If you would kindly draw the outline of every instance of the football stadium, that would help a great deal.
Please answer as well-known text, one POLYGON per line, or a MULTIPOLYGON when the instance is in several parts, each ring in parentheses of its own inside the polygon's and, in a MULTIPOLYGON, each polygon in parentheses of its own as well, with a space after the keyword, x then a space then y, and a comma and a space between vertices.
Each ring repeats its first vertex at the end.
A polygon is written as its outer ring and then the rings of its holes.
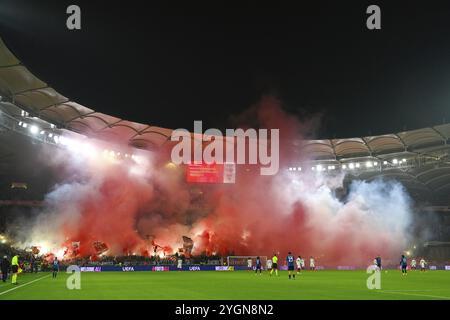
POLYGON ((262 127, 271 129, 270 137, 250 128, 234 131, 232 138, 219 131, 208 131, 187 118, 183 132, 153 123, 131 121, 76 102, 33 73, 9 47, 6 40, 0 39, 0 254, 3 280, 0 284, 0 300, 135 300, 252 300, 450 300, 450 123, 440 122, 428 127, 405 130, 399 125, 398 130, 378 135, 313 139, 306 133, 310 126, 282 110, 280 101, 272 96, 264 96, 256 106, 256 116, 262 127), (190 158, 202 153, 201 161, 189 163, 174 160, 174 150, 179 150, 181 138, 186 138, 182 157, 190 158), (222 162, 217 153, 229 154, 234 155, 222 162), (277 174, 261 174, 270 166, 277 174), (216 156, 214 161, 205 160, 208 153, 216 156), (271 155, 260 155, 264 146, 271 155), (274 158, 276 149, 280 160, 274 158), (258 148, 258 156, 251 155, 258 148))

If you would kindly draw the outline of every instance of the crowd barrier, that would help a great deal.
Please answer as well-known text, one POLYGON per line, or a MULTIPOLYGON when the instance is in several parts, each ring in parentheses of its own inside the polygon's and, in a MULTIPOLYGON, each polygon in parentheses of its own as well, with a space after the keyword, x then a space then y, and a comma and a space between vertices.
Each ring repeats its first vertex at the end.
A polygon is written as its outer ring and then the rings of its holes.
POLYGON ((142 266, 144 265, 132 266, 84 266, 80 267, 81 272, 131 272, 148 271, 158 272, 177 271, 228 271, 243 270, 247 270, 247 267, 233 266, 227 266, 205 265, 183 265, 181 269, 174 265, 142 266))
MULTIPOLYGON (((80 267, 81 272, 135 272, 146 271, 157 272, 180 271, 231 271, 248 270, 247 266, 229 266, 207 265, 183 265, 180 270, 176 265, 150 265, 146 266, 142 265, 132 266, 116 266, 106 265, 104 266, 84 266, 80 267)), ((315 269, 318 270, 360 270, 362 269, 352 266, 341 266, 330 268, 320 266, 315 269)), ((450 265, 442 265, 438 266, 432 265, 426 269, 433 270, 446 270, 450 271, 450 265)), ((287 266, 281 266, 279 270, 287 270, 287 266)), ((391 267, 386 269, 392 269, 391 267)))

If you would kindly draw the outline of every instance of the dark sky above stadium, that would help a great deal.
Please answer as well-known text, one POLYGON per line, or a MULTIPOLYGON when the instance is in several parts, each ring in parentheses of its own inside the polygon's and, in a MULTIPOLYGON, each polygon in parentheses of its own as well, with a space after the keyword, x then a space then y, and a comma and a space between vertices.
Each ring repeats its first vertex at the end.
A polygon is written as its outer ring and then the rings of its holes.
POLYGON ((347 137, 386 133, 423 127, 450 121, 450 4, 443 1, 422 1, 416 4, 410 1, 271 1, 171 1, 3 0, 0 4, 0 36, 29 69, 64 95, 95 110, 131 120, 166 127, 192 129, 193 120, 204 120, 204 127, 230 128, 230 115, 240 113, 265 94, 277 94, 288 111, 303 117, 316 114, 322 115, 318 137, 347 137), (66 27, 66 7, 71 4, 80 5, 82 12, 82 31, 69 31, 66 27), (371 31, 366 28, 366 9, 369 4, 378 4, 382 11, 382 30, 371 31))

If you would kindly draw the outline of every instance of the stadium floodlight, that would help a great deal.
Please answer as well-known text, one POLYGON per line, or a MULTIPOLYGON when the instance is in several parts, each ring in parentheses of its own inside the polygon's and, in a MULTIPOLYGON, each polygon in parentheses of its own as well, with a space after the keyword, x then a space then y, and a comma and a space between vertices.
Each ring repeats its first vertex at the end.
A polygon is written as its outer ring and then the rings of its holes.
POLYGON ((288 171, 292 171, 292 167, 290 167, 289 166, 288 171))
POLYGON ((23 128, 27 128, 28 126, 28 124, 26 123, 24 123, 22 124, 23 128))
POLYGON ((296 171, 296 168, 294 167, 291 169, 294 171, 296 171))
POLYGON ((70 143, 69 139, 66 138, 62 136, 60 136, 59 139, 59 143, 63 145, 67 145, 66 146, 70 144, 70 143))
POLYGON ((392 163, 393 161, 393 164, 398 164, 398 159, 393 159, 392 163))
POLYGON ((373 167, 373 165, 371 161, 367 161, 365 165, 366 165, 367 168, 369 168, 373 167))
POLYGON ((32 134, 34 135, 38 133, 39 132, 39 128, 35 125, 31 125, 29 129, 32 134))
POLYGON ((300 171, 303 169, 301 167, 297 167, 297 170, 300 171))
POLYGON ((356 163, 355 167, 358 168, 360 167, 360 164, 358 163, 356 163))
POLYGON ((322 164, 321 166, 320 164, 316 166, 318 171, 322 171, 323 169, 322 164))
POLYGON ((383 161, 383 164, 386 165, 388 164, 388 161, 383 161))
MULTIPOLYGON (((84 155, 89 156, 91 156, 95 154, 96 153, 96 149, 94 146, 87 142, 82 142, 79 144, 79 148, 81 152, 82 151, 84 155)), ((61 144, 62 143, 61 140, 62 136, 60 139, 61 144)))
POLYGON ((41 130, 40 133, 42 135, 46 132, 43 130, 41 130))
POLYGON ((406 159, 402 159, 402 162, 405 163, 406 163, 406 159))
POLYGON ((315 167, 312 167, 311 170, 314 171, 315 171, 315 167))
POLYGON ((349 166, 350 169, 354 169, 354 167, 355 167, 353 163, 350 163, 349 166))
POLYGON ((52 132, 51 134, 50 132, 48 135, 49 138, 52 138, 53 136, 52 132))
POLYGON ((55 135, 53 138, 55 143, 58 144, 59 142, 59 136, 55 135))
POLYGON ((374 161, 376 162, 373 162, 373 165, 376 166, 378 165, 378 162, 374 161))
POLYGON ((347 165, 343 164, 342 167, 342 169, 346 169, 347 167, 347 165))

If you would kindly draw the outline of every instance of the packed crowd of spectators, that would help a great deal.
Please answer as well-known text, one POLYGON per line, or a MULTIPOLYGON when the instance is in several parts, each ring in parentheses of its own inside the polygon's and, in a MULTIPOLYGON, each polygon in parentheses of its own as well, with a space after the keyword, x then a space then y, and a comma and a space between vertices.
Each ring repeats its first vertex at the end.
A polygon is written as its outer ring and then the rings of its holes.
POLYGON ((218 256, 195 256, 188 258, 182 255, 173 255, 161 257, 157 256, 141 256, 137 255, 117 256, 112 256, 102 255, 93 259, 91 257, 68 259, 63 260, 63 264, 75 264, 81 266, 104 266, 108 265, 117 266, 127 266, 150 265, 176 265, 179 259, 183 260, 183 264, 220 264, 224 260, 218 256))
MULTIPOLYGON (((216 256, 218 255, 210 256, 206 255, 192 256, 188 258, 183 255, 176 255, 166 256, 145 256, 135 255, 117 256, 101 255, 94 257, 86 257, 68 258, 66 257, 61 260, 61 266, 63 267, 71 265, 86 266, 131 266, 176 265, 181 258, 182 264, 207 265, 223 265, 226 261, 226 257, 216 256)), ((17 249, 5 244, 0 244, 0 257, 2 260, 5 256, 9 262, 13 256, 18 255, 21 269, 25 272, 49 271, 51 268, 51 259, 43 255, 35 255, 28 251, 17 249)), ((426 267, 435 266, 450 266, 450 261, 439 260, 441 261, 429 260, 426 267)), ((408 258, 408 266, 412 258, 408 258)), ((395 266, 394 262, 391 266, 395 266)))
MULTIPOLYGON (((157 265, 176 265, 181 258, 183 264, 209 264, 214 265, 221 264, 226 259, 219 256, 205 256, 207 255, 193 256, 187 258, 183 255, 167 255, 169 256, 145 256, 135 255, 117 256, 101 255, 94 257, 82 257, 70 258, 64 257, 60 263, 61 267, 72 265, 85 266, 134 266, 157 265)), ((35 255, 31 252, 14 248, 8 245, 0 244, 0 258, 6 257, 9 262, 13 256, 18 255, 21 268, 24 272, 49 271, 52 258, 49 258, 44 255, 35 255)))

